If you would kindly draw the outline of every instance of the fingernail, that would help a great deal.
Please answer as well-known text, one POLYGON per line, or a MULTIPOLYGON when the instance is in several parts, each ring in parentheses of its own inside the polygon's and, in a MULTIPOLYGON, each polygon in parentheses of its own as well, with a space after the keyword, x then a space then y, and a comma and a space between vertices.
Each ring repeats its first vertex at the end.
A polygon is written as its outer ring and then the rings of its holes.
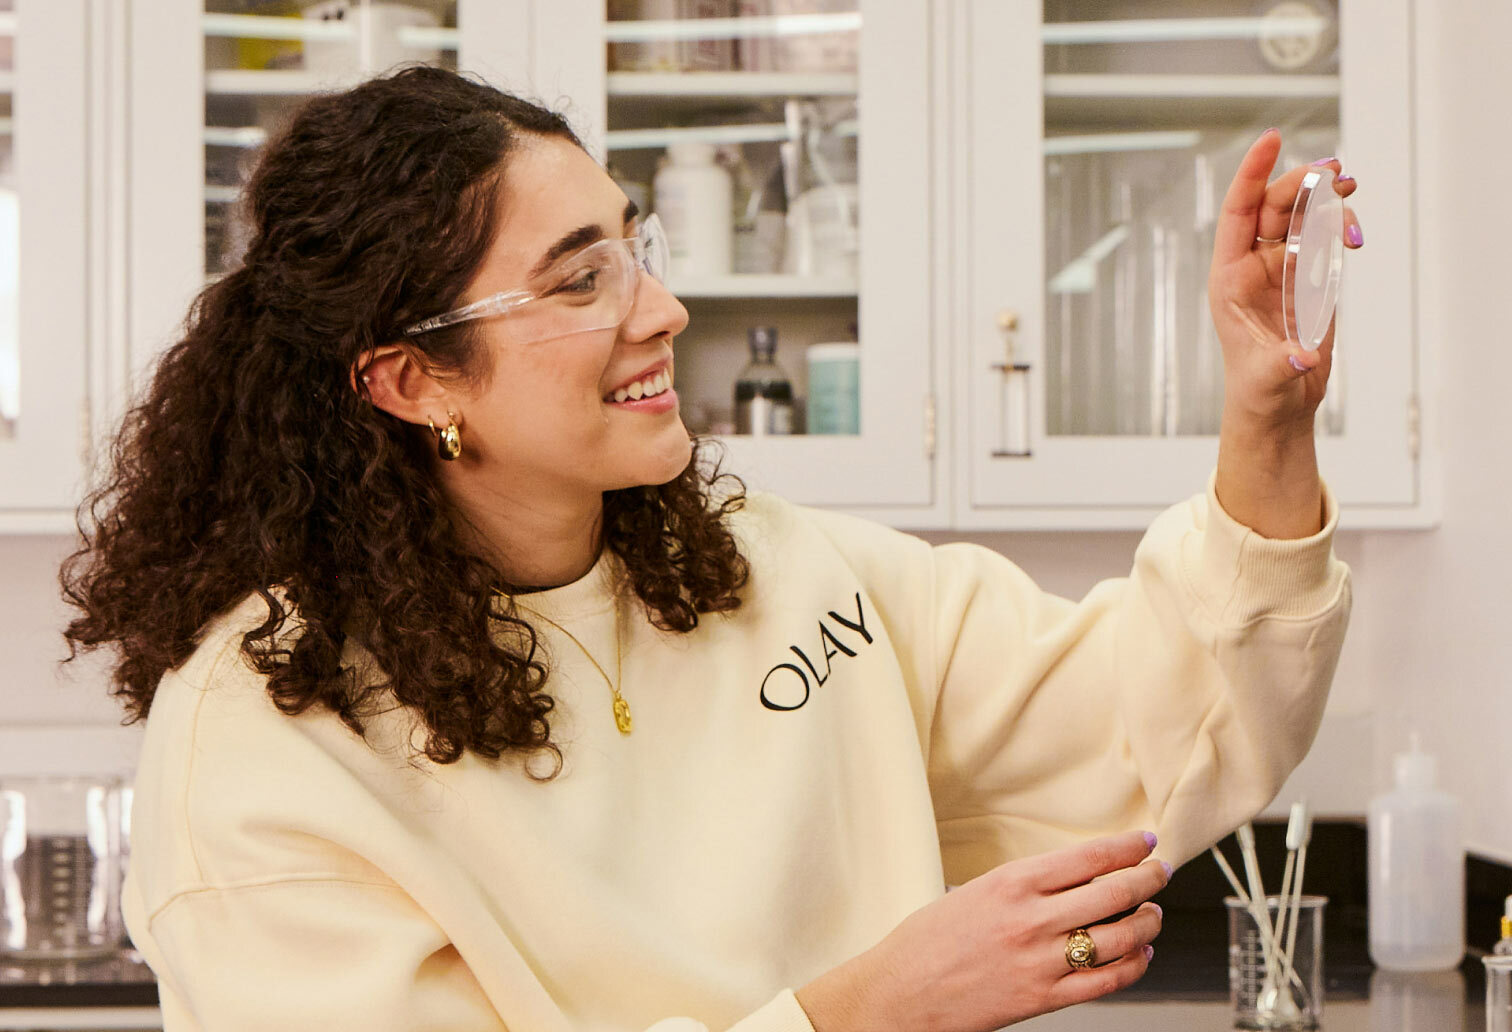
POLYGON ((1353 246, 1358 247, 1363 245, 1363 235, 1360 227, 1356 224, 1351 224, 1346 229, 1345 235, 1348 242, 1353 246))
POLYGON ((1262 137, 1268 134, 1280 132, 1277 127, 1269 127, 1262 133, 1262 137))
POLYGON ((1336 160, 1336 156, 1329 156, 1331 157, 1322 158, 1312 162, 1312 166, 1321 166, 1326 165, 1336 160))
POLYGON ((1147 944, 1142 948, 1147 962, 1153 958, 1154 950, 1153 945, 1147 944))
POLYGON ((1306 366, 1304 366, 1294 355, 1288 357, 1288 361, 1295 370, 1300 373, 1305 373, 1309 371, 1306 366))
POLYGON ((1153 832, 1145 831, 1143 835, 1148 847, 1152 850, 1154 849, 1157 843, 1157 837, 1153 832))
POLYGON ((1336 182, 1353 182, 1356 180, 1351 176, 1346 174, 1342 174, 1336 177, 1336 182))
POLYGON ((1164 868, 1167 880, 1169 881, 1173 873, 1173 869, 1170 863, 1165 861, 1161 861, 1162 867, 1164 868))
POLYGON ((1154 908, 1157 915, 1163 917, 1163 910, 1161 906, 1157 903, 1151 902, 1152 907, 1154 908))

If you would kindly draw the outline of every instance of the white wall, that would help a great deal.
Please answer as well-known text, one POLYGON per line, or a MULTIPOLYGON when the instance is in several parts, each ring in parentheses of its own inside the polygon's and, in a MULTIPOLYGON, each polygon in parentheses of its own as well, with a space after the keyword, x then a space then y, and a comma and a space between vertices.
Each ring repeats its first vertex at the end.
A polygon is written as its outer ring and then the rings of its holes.
POLYGON ((1384 778, 1390 753, 1413 727, 1441 758, 1444 780, 1467 801, 1470 846, 1512 862, 1512 632, 1508 629, 1512 560, 1505 527, 1512 500, 1507 450, 1512 441, 1512 343, 1507 304, 1512 288, 1512 196, 1506 185, 1512 162, 1512 136, 1507 108, 1512 96, 1512 66, 1505 44, 1512 36, 1512 7, 1500 0, 1418 0, 1419 341, 1436 362, 1437 389, 1431 400, 1438 454, 1442 457, 1443 524, 1432 534, 1370 535, 1364 543, 1356 649, 1368 651, 1360 671, 1375 689, 1380 729, 1374 766, 1384 778))
MULTIPOLYGON (((1357 202, 1369 247, 1416 247, 1419 258, 1419 337, 1429 375, 1428 465, 1442 484, 1443 526, 1427 532, 1345 532, 1336 547, 1355 572, 1356 608, 1328 717, 1312 754, 1278 799, 1283 804, 1304 794, 1324 813, 1358 813, 1388 775, 1390 755, 1414 728, 1441 759, 1443 782, 1466 802, 1470 848, 1512 863, 1512 634, 1509 629, 1512 556, 1501 527, 1512 507, 1507 451, 1512 445, 1512 344, 1507 301, 1512 292, 1512 196, 1505 185, 1512 158, 1507 106, 1512 99, 1512 63, 1503 49, 1512 35, 1512 6, 1495 0, 1419 0, 1417 41, 1419 217, 1416 242, 1370 236, 1369 169, 1354 169, 1362 183, 1357 202)), ((120 718, 97 661, 65 679, 55 668, 66 611, 57 599, 56 566, 70 546, 63 538, 0 538, 0 654, 3 658, 4 727, 64 724, 112 728, 120 718)), ((1126 571, 1137 534, 991 534, 975 538, 1012 556, 1051 591, 1076 596, 1098 579, 1126 571)), ((100 733, 75 757, 53 760, 106 769, 131 751, 100 733)), ((12 750, 16 736, 0 733, 0 772, 34 762, 12 750)), ((84 742, 78 734, 45 740, 84 742)))

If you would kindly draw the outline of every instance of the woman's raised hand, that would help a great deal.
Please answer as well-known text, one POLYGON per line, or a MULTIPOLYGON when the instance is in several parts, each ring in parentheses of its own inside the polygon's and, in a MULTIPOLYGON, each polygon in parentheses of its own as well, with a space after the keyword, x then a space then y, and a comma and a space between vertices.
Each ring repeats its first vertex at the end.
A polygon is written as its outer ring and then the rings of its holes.
MULTIPOLYGON (((1347 199, 1356 189, 1355 179, 1341 175, 1341 164, 1335 157, 1291 169, 1271 183, 1267 181, 1281 150, 1281 134, 1272 128, 1261 135, 1249 149, 1227 191, 1217 226, 1208 287, 1210 308, 1223 351, 1225 367, 1225 420, 1233 417, 1267 430, 1310 422, 1321 401, 1331 369, 1333 326, 1317 352, 1309 352, 1287 341, 1282 314, 1282 272, 1286 248, 1284 243, 1293 207, 1303 178, 1313 167, 1326 165, 1334 169, 1336 193, 1347 199)), ((1362 245, 1363 238, 1355 212, 1345 206, 1345 246, 1352 249, 1362 245)))
POLYGON ((1147 900, 1170 880, 1170 868, 1150 858, 1155 836, 1142 832, 1131 832, 1004 864, 971 881, 910 915, 876 946, 806 985, 796 994, 817 1032, 936 1030, 943 1032, 987 1032, 1033 1016, 1102 996, 1132 984, 1145 972, 1161 925, 1161 910, 1147 900), (1086 928, 1095 944, 1095 967, 1075 970, 1067 960, 1067 938, 1077 928, 1086 928), (1106 924, 1099 923, 1132 908, 1135 912, 1106 924))

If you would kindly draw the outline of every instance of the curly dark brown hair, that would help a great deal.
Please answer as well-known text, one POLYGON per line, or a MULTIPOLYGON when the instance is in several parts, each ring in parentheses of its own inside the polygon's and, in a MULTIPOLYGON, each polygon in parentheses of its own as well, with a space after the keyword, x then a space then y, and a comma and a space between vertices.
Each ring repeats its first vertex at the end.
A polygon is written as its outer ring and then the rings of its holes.
MULTIPOLYGON (((286 715, 325 705, 361 736, 367 704, 390 689, 428 728, 424 754, 437 764, 455 763, 468 749, 493 760, 510 751, 561 761, 547 718, 553 707, 534 629, 496 588, 513 592, 498 568, 464 545, 461 517, 443 497, 426 433, 376 408, 350 381, 352 365, 367 350, 401 338, 400 327, 456 305, 484 258, 494 232, 498 188, 512 152, 525 133, 580 142, 562 116, 456 73, 416 66, 306 103, 264 152, 246 190, 252 235, 242 266, 203 290, 190 311, 182 338, 166 351, 144 396, 127 414, 112 446, 108 472, 76 514, 83 544, 61 567, 63 596, 82 612, 65 630, 70 656, 107 645, 119 652, 110 693, 122 699, 128 725, 147 717, 160 677, 187 659, 208 619, 254 592, 267 604, 267 619, 243 638, 242 650, 286 715), (366 684, 340 658, 349 638, 367 649, 389 680, 366 684), (280 634, 286 623, 298 632, 292 644, 280 634)), ((691 463, 670 483, 605 492, 603 536, 653 625, 689 633, 704 613, 735 610, 749 571, 724 518, 744 502, 744 485, 707 458, 708 443, 696 439, 691 463)), ((472 323, 409 341, 429 372, 470 384, 486 380, 488 356, 472 323)))

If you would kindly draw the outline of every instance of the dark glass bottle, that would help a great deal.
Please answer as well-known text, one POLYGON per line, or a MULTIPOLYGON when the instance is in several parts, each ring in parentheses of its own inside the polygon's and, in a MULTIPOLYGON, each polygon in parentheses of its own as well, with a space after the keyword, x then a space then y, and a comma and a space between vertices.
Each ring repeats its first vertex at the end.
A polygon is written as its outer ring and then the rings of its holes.
POLYGON ((762 435, 789 435, 795 433, 792 384, 774 359, 778 332, 772 327, 753 327, 748 333, 751 360, 738 376, 734 391, 736 432, 740 434, 762 435))

